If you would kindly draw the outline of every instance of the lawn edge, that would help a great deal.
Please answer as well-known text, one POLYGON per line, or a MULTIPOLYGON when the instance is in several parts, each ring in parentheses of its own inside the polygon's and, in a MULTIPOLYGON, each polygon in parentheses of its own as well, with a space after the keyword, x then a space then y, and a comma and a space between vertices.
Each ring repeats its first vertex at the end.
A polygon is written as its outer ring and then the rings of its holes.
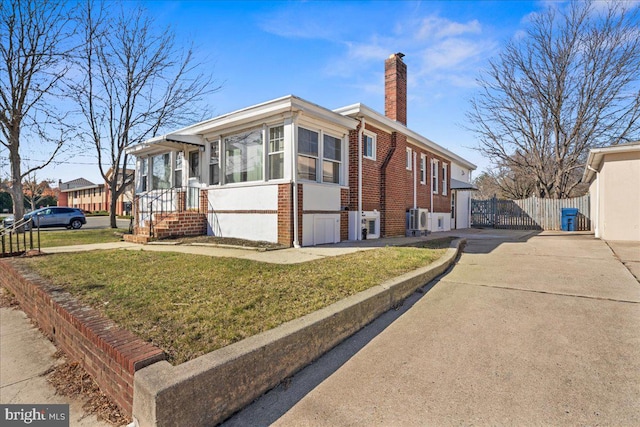
POLYGON ((140 427, 163 425, 183 425, 198 426, 215 425, 221 422, 285 379, 309 364, 388 310, 397 306, 411 294, 445 272, 454 263, 466 239, 455 239, 442 257, 429 265, 402 275, 342 300, 322 309, 283 324, 275 328, 176 366, 163 360, 134 372, 133 423, 140 427))

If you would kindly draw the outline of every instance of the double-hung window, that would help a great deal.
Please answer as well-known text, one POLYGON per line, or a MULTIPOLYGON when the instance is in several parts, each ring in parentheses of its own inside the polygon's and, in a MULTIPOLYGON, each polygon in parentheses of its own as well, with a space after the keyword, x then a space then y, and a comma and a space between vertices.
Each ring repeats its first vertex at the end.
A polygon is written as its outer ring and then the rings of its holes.
POLYGON ((183 152, 179 151, 180 152, 176 152, 175 162, 174 175, 174 188, 182 188, 182 175, 184 160, 184 156, 183 152))
POLYGON ((426 184, 426 178, 427 174, 426 167, 426 163, 427 159, 425 154, 421 154, 420 167, 420 174, 421 184, 426 184))
POLYGON ((254 130, 230 136, 224 138, 225 160, 225 183, 235 183, 263 180, 263 150, 262 129, 254 130))
POLYGON ((269 150, 268 154, 269 166, 269 179, 271 180, 284 178, 284 125, 269 128, 269 150))
POLYGON ((372 160, 376 160, 376 137, 372 135, 364 134, 363 137, 363 157, 372 160))
POLYGON ((406 169, 408 170, 412 170, 412 149, 410 148, 406 148, 406 169))
POLYGON ((160 155, 152 157, 152 189, 164 189, 171 188, 171 170, 170 153, 165 153, 160 155))
POLYGON ((342 149, 342 140, 329 135, 325 134, 323 138, 323 177, 322 181, 325 182, 339 184, 340 182, 341 157, 342 149))
MULTIPOLYGON (((140 175, 139 186, 140 192, 146 192, 148 188, 148 158, 142 158, 140 161, 140 171, 139 177, 140 175)), ((77 193, 76 191, 74 197, 77 198, 77 193)))
POLYGON ((442 179, 442 195, 447 195, 447 189, 448 191, 447 184, 447 180, 448 164, 444 163, 443 162, 442 169, 442 174, 443 172, 442 179))
POLYGON ((305 180, 316 181, 317 179, 317 165, 319 152, 318 147, 319 136, 317 132, 298 127, 298 177, 305 180))
POLYGON ((439 179, 438 174, 438 160, 434 159, 432 159, 432 178, 431 176, 432 184, 432 192, 434 193, 438 193, 438 183, 439 179))
POLYGON ((210 142, 209 174, 209 185, 215 185, 219 184, 220 180, 220 154, 219 141, 210 142))

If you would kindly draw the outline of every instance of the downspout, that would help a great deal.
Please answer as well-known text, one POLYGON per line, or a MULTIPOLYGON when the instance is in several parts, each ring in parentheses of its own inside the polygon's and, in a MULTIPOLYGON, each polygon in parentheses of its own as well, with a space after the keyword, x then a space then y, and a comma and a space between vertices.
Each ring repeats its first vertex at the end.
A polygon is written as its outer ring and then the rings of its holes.
POLYGON ((360 117, 360 127, 358 133, 358 180, 357 187, 358 185, 357 202, 357 215, 355 227, 356 229, 356 240, 362 240, 361 220, 362 222, 362 157, 363 135, 364 130, 366 122, 364 117, 360 117))
POLYGON ((599 177, 599 172, 587 164, 586 166, 588 170, 590 170, 596 174, 596 183, 597 181, 596 188, 596 207, 594 215, 595 216, 594 220, 595 226, 594 235, 596 238, 600 238, 599 216, 600 208, 600 185, 601 185, 599 177))
POLYGON ((433 174, 434 160, 432 157, 431 161, 431 165, 430 163, 431 170, 429 172, 430 178, 431 176, 430 182, 430 186, 429 190, 430 196, 430 201, 429 222, 429 230, 432 231, 433 229, 433 214, 434 210, 433 203, 434 203, 433 198, 433 178, 434 180, 433 174))
POLYGON ((415 150, 413 152, 413 179, 413 208, 416 209, 417 207, 417 154, 415 150))
POLYGON ((297 136, 297 120, 298 112, 293 112, 291 132, 292 130, 292 152, 293 150, 292 162, 293 202, 293 224, 294 228, 293 239, 293 246, 296 248, 300 248, 298 227, 298 188, 297 165, 297 155, 298 151, 297 136))
MULTIPOLYGON (((397 143, 397 135, 394 131, 391 136, 391 146, 380 168, 381 188, 381 223, 380 227, 381 231, 381 238, 382 236, 382 228, 384 224, 383 219, 386 219, 386 170, 389 163, 396 149, 397 143)), ((386 233, 386 225, 385 227, 385 235, 386 233)))

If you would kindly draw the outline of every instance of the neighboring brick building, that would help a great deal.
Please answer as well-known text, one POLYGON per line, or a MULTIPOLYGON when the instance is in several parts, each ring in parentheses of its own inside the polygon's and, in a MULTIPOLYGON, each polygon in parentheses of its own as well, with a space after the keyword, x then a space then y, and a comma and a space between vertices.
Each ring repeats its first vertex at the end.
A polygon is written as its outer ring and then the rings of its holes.
POLYGON ((368 239, 443 230, 468 226, 467 214, 469 184, 475 165, 407 128, 407 68, 399 52, 385 61, 385 116, 362 104, 355 104, 331 111, 294 96, 287 96, 208 120, 129 148, 128 153, 137 157, 137 231, 141 232, 162 220, 158 212, 193 210, 206 215, 208 234, 305 246, 363 238, 365 227, 368 239))
MULTIPOLYGON (((79 178, 74 180, 66 182, 59 181, 58 190, 59 188, 58 206, 67 206, 82 209, 89 212, 104 211, 110 211, 110 206, 111 194, 108 187, 105 183, 99 184, 95 184, 83 178, 79 178)), ((116 215, 123 215, 131 210, 126 208, 132 204, 133 200, 133 183, 127 189, 119 198, 116 208, 116 215)), ((134 174, 133 170, 127 169, 127 175, 134 174)), ((107 173, 110 175, 111 171, 107 173)))

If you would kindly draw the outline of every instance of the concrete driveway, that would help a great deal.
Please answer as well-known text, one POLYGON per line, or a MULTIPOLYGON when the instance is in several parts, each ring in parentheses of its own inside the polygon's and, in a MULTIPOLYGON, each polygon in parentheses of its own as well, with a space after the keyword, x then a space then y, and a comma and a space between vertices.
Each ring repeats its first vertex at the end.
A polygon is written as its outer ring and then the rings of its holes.
POLYGON ((471 238, 458 264, 425 295, 337 367, 300 396, 289 396, 286 388, 297 389, 296 382, 313 375, 302 372, 278 390, 273 405, 256 402, 245 416, 242 412, 227 425, 241 425, 246 421, 254 425, 305 426, 436 425, 640 425, 640 284, 605 243, 589 235, 546 232, 524 238, 510 238, 507 232, 487 238, 471 238), (261 416, 260 411, 278 405, 278 400, 290 402, 278 416, 261 416))

